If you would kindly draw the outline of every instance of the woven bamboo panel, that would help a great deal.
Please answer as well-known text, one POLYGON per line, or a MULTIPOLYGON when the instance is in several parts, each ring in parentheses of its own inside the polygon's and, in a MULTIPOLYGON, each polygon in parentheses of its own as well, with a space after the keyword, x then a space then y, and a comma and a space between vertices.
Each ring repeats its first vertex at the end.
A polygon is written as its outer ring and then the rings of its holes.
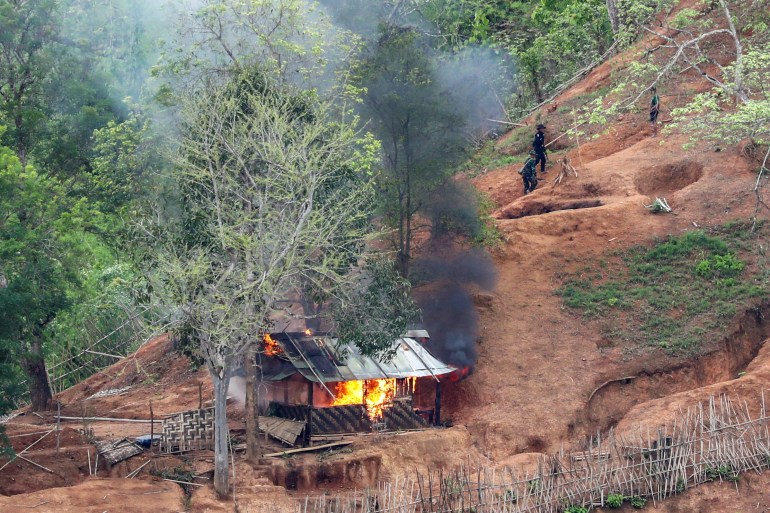
POLYGON ((270 402, 270 416, 273 416, 298 421, 303 422, 307 420, 309 407, 304 405, 288 405, 276 402, 270 402))
POLYGON ((100 456, 106 460, 110 466, 143 452, 143 448, 132 441, 124 438, 119 440, 101 440, 94 443, 100 456))
POLYGON ((259 426, 260 430, 281 441, 291 445, 295 444, 297 439, 304 429, 305 422, 294 421, 289 419, 265 416, 259 416, 259 426))
POLYGON ((403 430, 420 429, 428 427, 427 422, 420 416, 414 412, 411 400, 400 400, 392 402, 392 406, 383 409, 383 420, 387 430, 403 430))
POLYGON ((316 408, 312 410, 312 422, 311 433, 316 434, 343 433, 368 432, 372 430, 371 423, 363 405, 346 405, 344 406, 338 406, 322 408, 316 408))
POLYGON ((182 452, 196 450, 213 449, 214 443, 214 408, 194 410, 180 413, 163 421, 161 448, 162 452, 182 452))
MULTIPOLYGON (((311 431, 312 435, 347 433, 363 433, 373 431, 374 427, 363 405, 346 405, 330 407, 313 408, 311 416, 311 431)), ((400 398, 383 408, 383 417, 377 423, 379 429, 389 431, 402 430, 421 429, 428 426, 424 419, 413 411, 411 398, 400 398)), ((290 406, 277 403, 271 403, 271 411, 273 416, 301 421, 307 417, 308 406, 290 406)))

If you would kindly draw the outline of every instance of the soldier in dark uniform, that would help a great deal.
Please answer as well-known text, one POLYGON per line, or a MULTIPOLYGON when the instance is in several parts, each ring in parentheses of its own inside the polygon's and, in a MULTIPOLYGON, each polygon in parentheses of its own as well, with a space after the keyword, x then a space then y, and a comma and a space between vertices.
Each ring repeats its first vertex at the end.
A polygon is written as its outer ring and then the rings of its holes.
POLYGON ((525 163, 523 167, 519 170, 519 174, 522 176, 524 187, 524 194, 527 194, 533 191, 537 186, 536 168, 538 160, 536 157, 536 153, 534 150, 530 150, 529 154, 530 156, 525 163))
POLYGON ((546 174, 546 165, 547 159, 546 155, 545 138, 544 130, 546 129, 546 126, 542 124, 537 124, 537 131, 534 138, 532 146, 538 161, 541 165, 541 172, 546 174))
POLYGON ((657 120, 660 109, 660 99, 657 93, 656 86, 652 86, 651 89, 652 96, 650 101, 649 116, 650 122, 652 130, 652 136, 655 137, 657 136, 657 120))

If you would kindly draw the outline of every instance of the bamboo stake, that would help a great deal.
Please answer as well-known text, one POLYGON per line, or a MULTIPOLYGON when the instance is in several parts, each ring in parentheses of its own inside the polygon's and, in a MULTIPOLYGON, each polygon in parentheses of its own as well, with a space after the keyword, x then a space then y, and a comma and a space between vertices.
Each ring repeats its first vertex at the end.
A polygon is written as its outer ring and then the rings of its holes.
POLYGON ((129 479, 133 479, 144 467, 152 461, 152 459, 148 460, 139 467, 133 471, 128 474, 127 474, 125 478, 129 479))
POLYGON ((152 453, 154 452, 153 448, 154 440, 154 414, 152 404, 152 399, 149 400, 150 418, 150 431, 151 429, 150 438, 150 452, 152 453))
MULTIPOLYGON (((316 499, 315 513, 444 513, 474 509, 488 513, 558 513, 567 504, 581 504, 591 508, 603 505, 609 493, 620 493, 626 496, 640 495, 655 503, 664 498, 706 481, 706 468, 726 466, 736 473, 767 468, 770 443, 766 408, 762 407, 759 416, 753 416, 745 401, 736 403, 725 395, 680 412, 672 423, 639 433, 638 439, 628 439, 611 429, 606 436, 598 435, 580 452, 566 453, 562 447, 556 454, 539 459, 536 473, 520 475, 511 467, 499 479, 494 469, 475 467, 469 462, 454 470, 431 470, 425 475, 406 476, 351 495, 316 499), (505 500, 507 491, 516 493, 517 501, 505 500)), ((311 504, 306 501, 305 511, 309 513, 311 504)))
POLYGON ((20 455, 17 455, 18 458, 31 464, 41 469, 53 474, 54 472, 50 469, 39 464, 33 461, 32 461, 25 457, 20 455))
POLYGON ((51 433, 55 431, 52 429, 47 432, 37 440, 33 443, 20 452, 15 454, 12 458, 1 467, 0 466, 0 471, 2 470, 22 454, 26 453, 30 449, 46 437, 51 433))
POLYGON ((57 418, 56 431, 57 435, 56 446, 56 451, 58 455, 60 448, 61 421, 60 423, 61 415, 60 417, 61 411, 61 404, 58 400, 57 403, 57 418))

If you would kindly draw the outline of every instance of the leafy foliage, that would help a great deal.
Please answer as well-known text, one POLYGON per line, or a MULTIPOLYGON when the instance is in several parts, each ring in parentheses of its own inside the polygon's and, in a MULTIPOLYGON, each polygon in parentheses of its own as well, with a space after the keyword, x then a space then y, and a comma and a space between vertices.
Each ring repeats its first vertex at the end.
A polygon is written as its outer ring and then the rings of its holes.
POLYGON ((521 68, 516 78, 518 89, 509 106, 518 112, 524 112, 530 105, 543 101, 554 88, 572 76, 576 71, 594 60, 612 44, 613 36, 604 0, 576 1, 566 0, 535 2, 515 1, 511 2, 472 0, 428 0, 421 11, 441 32, 447 45, 454 48, 477 44, 491 47, 509 53, 521 68))
POLYGON ((624 500, 624 496, 621 494, 608 494, 605 504, 608 508, 617 509, 622 507, 624 500))
POLYGON ((406 277, 409 268, 415 216, 422 211, 438 187, 449 177, 453 165, 466 155, 469 146, 464 129, 464 120, 457 108, 452 89, 443 86, 439 78, 434 52, 414 29, 384 26, 377 42, 357 65, 355 72, 356 83, 364 92, 365 115, 372 118, 371 128, 383 143, 384 171, 378 180, 378 194, 381 212, 386 222, 394 228, 394 243, 401 273, 406 277))
POLYGON ((69 201, 59 182, 37 171, 30 165, 24 166, 9 148, 0 147, 0 211, 4 214, 0 221, 0 272, 4 285, 0 290, 0 307, 4 313, 0 322, 0 345, 16 357, 16 363, 27 370, 34 406, 43 408, 50 393, 43 363, 43 335, 53 320, 70 306, 80 290, 82 269, 86 266, 90 256, 89 239, 82 228, 86 219, 92 215, 86 201, 69 201))
POLYGON ((770 44, 763 44, 752 48, 744 54, 740 70, 733 64, 724 68, 725 77, 740 76, 741 84, 737 84, 734 78, 728 79, 723 87, 717 87, 707 92, 696 95, 686 106, 675 110, 671 113, 680 119, 676 126, 688 130, 695 130, 697 134, 703 134, 710 139, 726 143, 734 143, 749 136, 756 144, 765 145, 770 144, 770 92, 767 87, 766 78, 770 70, 770 44), (745 101, 739 103, 731 109, 734 99, 729 93, 739 87, 744 88, 747 96, 745 101))
POLYGON ((559 292, 568 307, 583 311, 586 316, 608 319, 610 336, 639 344, 653 345, 670 351, 695 350, 704 340, 720 336, 724 327, 723 318, 732 316, 741 305, 749 305, 754 299, 767 296, 766 277, 755 271, 746 276, 746 264, 738 258, 738 254, 748 254, 747 248, 742 241, 745 225, 732 225, 711 236, 701 231, 692 231, 678 237, 673 237, 648 249, 636 248, 621 254, 622 264, 607 266, 598 273, 587 270, 578 277, 569 277, 559 292))
POLYGON ((350 301, 339 302, 334 314, 337 334, 341 343, 354 345, 359 348, 362 354, 374 356, 385 362, 395 354, 394 341, 405 334, 408 327, 419 319, 419 310, 412 298, 410 284, 398 272, 392 260, 382 257, 368 260, 360 280, 360 288, 355 291, 350 301))
POLYGON ((164 43, 159 64, 153 68, 152 73, 170 83, 178 90, 185 82, 202 83, 221 80, 222 75, 260 65, 278 81, 294 83, 298 80, 311 79, 316 80, 325 73, 324 67, 328 60, 327 52, 332 51, 333 42, 344 52, 349 44, 343 35, 336 34, 323 13, 312 0, 204 0, 189 13, 187 5, 176 4, 176 33, 170 41, 164 43))
POLYGON ((311 96, 280 89, 259 71, 252 71, 190 103, 185 114, 186 126, 176 177, 181 194, 180 218, 161 216, 169 222, 151 228, 157 230, 159 247, 164 256, 150 269, 156 282, 152 288, 169 294, 162 298, 182 307, 199 341, 209 344, 207 357, 211 368, 220 373, 226 361, 238 354, 267 323, 270 312, 278 308, 275 302, 315 281, 325 280, 323 289, 328 293, 335 291, 357 253, 362 250, 370 192, 365 183, 372 156, 353 152, 356 134, 346 126, 333 123, 322 105, 311 96), (221 331, 207 332, 215 327, 221 331))
POLYGON ((708 480, 723 480, 731 482, 736 482, 739 480, 739 476, 737 472, 729 465, 720 465, 716 467, 707 467, 705 470, 705 475, 708 480))
POLYGON ((332 105, 319 101, 315 96, 277 84, 259 69, 250 69, 234 75, 227 83, 190 96, 182 113, 183 127, 174 177, 180 196, 176 207, 146 220, 147 243, 157 251, 145 270, 155 300, 170 311, 176 328, 184 328, 200 348, 215 385, 215 488, 220 495, 228 493, 225 396, 234 363, 283 311, 281 306, 312 285, 330 297, 344 297, 352 263, 364 253, 372 195, 369 183, 375 148, 345 123, 336 122, 332 105))

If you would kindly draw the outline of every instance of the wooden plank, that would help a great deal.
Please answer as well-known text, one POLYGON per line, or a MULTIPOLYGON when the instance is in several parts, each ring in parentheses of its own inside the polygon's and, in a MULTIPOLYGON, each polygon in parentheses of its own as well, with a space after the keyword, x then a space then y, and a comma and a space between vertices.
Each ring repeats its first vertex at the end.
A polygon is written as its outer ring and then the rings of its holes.
POLYGON ((350 441, 340 441, 332 443, 311 447, 301 448, 284 451, 275 453, 265 454, 264 457, 277 457, 292 454, 306 452, 310 452, 323 449, 329 448, 349 445, 353 443, 351 439, 350 441))
POLYGON ((295 445, 297 439, 305 427, 306 423, 277 417, 259 416, 259 420, 260 430, 281 441, 291 445, 295 445))
POLYGON ((106 440, 101 440, 96 442, 97 454, 99 454, 112 465, 143 452, 144 448, 133 442, 127 439, 121 439, 116 441, 106 440))
POLYGON ((116 418, 100 417, 76 417, 60 416, 56 416, 57 419, 63 420, 86 421, 97 421, 114 422, 137 423, 149 423, 153 422, 158 423, 162 423, 162 420, 129 419, 116 418))

